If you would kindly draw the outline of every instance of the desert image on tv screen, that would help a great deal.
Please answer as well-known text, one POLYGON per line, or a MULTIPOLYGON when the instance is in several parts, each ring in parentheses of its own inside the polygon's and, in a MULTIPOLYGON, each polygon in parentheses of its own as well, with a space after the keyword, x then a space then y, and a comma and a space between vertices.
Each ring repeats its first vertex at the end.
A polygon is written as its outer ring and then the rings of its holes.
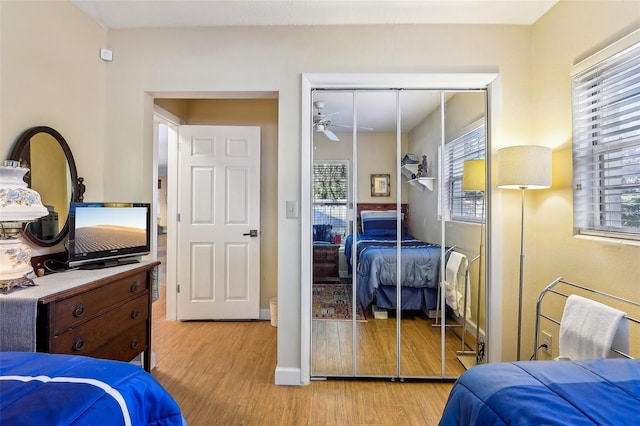
POLYGON ((88 207, 86 208, 76 208, 75 253, 86 253, 116 250, 125 248, 146 246, 146 207, 129 207, 125 208, 115 207, 88 207))

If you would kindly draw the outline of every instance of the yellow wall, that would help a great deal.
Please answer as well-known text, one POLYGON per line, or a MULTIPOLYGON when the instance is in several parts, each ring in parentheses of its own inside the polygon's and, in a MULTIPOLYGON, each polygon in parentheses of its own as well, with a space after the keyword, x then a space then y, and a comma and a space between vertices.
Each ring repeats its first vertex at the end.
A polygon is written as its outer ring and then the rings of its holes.
MULTIPOLYGON (((285 200, 300 200, 301 156, 300 78, 302 73, 363 73, 500 72, 499 127, 493 141, 493 157, 497 148, 522 143, 544 144, 555 147, 554 189, 529 193, 527 197, 526 249, 525 342, 529 346, 533 318, 531 305, 537 291, 549 280, 560 274, 603 287, 613 283, 618 291, 637 295, 637 247, 574 238, 571 234, 571 194, 567 171, 571 167, 569 69, 573 63, 640 26, 640 1, 562 1, 534 26, 456 25, 407 25, 195 28, 189 29, 105 30, 65 1, 0 2, 0 149, 6 157, 15 139, 25 128, 40 124, 57 128, 66 138, 76 158, 79 174, 87 179, 87 199, 150 200, 154 186, 152 156, 152 117, 154 93, 172 92, 267 91, 278 92, 277 190, 272 190, 277 212, 277 273, 279 306, 278 368, 293 372, 300 367, 301 327, 300 294, 300 219, 286 219, 285 200), (114 61, 106 64, 97 57, 100 46, 113 49, 114 61), (320 41, 329 48, 320 55, 311 48, 320 41)), ((501 288, 503 302, 501 339, 503 359, 513 359, 518 265, 520 199, 516 191, 494 190, 491 221, 495 259, 491 285, 501 288)))
MULTIPOLYGON (((527 209, 525 213, 525 294, 523 316, 523 355, 533 353, 535 305, 535 298, 545 285, 560 276, 572 281, 621 296, 640 300, 640 289, 638 278, 638 261, 640 257, 640 245, 613 243, 604 239, 586 239, 572 236, 572 217, 571 88, 569 72, 570 67, 640 27, 640 1, 609 1, 605 2, 583 1, 562 1, 532 27, 531 48, 532 76, 530 88, 531 98, 531 126, 527 142, 548 146, 553 149, 553 167, 552 186, 551 190, 531 191, 526 193, 527 209)), ((512 248, 504 253, 505 276, 511 277, 514 285, 518 274, 519 214, 513 211, 505 217, 505 229, 503 246, 512 248)), ((520 192, 502 190, 506 209, 520 209, 520 192)), ((505 319, 516 312, 513 308, 514 298, 508 294, 504 301, 505 319)))
POLYGON ((31 171, 30 173, 31 177, 30 187, 38 191, 41 196, 42 204, 53 207, 62 223, 59 223, 58 229, 61 230, 68 215, 69 209, 69 196, 70 192, 69 171, 66 158, 63 151, 56 140, 47 134, 39 134, 32 137, 30 145, 31 171))
MULTIPOLYGON (((105 138, 106 112, 106 88, 107 64, 99 59, 99 48, 107 46, 107 31, 80 11, 71 3, 64 1, 5 2, 0 1, 0 155, 6 158, 19 135, 25 130, 34 126, 50 126, 62 134, 74 155, 79 176, 84 177, 87 191, 84 197, 88 200, 102 200, 105 180, 109 178, 111 171, 118 168, 117 164, 108 164, 103 161, 103 152, 111 148, 105 138)), ((55 250, 64 251, 60 244, 55 250)), ((34 252, 45 252, 40 248, 34 252)))

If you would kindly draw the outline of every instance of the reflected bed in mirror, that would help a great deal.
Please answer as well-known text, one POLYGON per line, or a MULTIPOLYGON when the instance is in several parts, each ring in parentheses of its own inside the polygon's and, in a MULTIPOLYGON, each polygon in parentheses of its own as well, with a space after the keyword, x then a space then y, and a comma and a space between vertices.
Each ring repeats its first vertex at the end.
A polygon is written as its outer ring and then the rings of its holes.
POLYGON ((64 137, 55 129, 45 126, 36 126, 28 129, 22 133, 16 142, 9 158, 20 162, 22 166, 31 169, 24 178, 28 185, 40 194, 44 205, 49 210, 49 214, 40 219, 25 226, 23 234, 27 239, 38 246, 49 247, 56 245, 66 237, 68 230, 69 204, 73 201, 81 201, 84 190, 83 179, 78 177, 74 159, 70 149, 64 137))

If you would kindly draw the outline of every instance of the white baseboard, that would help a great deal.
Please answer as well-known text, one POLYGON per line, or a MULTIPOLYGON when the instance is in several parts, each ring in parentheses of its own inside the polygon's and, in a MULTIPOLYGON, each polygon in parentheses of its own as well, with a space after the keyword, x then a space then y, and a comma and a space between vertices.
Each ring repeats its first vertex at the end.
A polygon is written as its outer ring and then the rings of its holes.
POLYGON ((284 385, 301 386, 301 370, 298 368, 290 368, 276 367, 275 374, 275 385, 284 385))

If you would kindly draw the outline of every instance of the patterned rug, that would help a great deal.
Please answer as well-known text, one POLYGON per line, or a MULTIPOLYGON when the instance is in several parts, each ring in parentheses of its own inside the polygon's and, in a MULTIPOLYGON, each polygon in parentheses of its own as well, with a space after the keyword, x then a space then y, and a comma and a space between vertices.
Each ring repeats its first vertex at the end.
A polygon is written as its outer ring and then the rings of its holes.
MULTIPOLYGON (((313 319, 330 320, 352 320, 352 288, 351 284, 334 284, 314 283, 313 286, 312 305, 313 319)), ((360 303, 357 303, 356 310, 356 321, 367 321, 364 311, 360 303)))

